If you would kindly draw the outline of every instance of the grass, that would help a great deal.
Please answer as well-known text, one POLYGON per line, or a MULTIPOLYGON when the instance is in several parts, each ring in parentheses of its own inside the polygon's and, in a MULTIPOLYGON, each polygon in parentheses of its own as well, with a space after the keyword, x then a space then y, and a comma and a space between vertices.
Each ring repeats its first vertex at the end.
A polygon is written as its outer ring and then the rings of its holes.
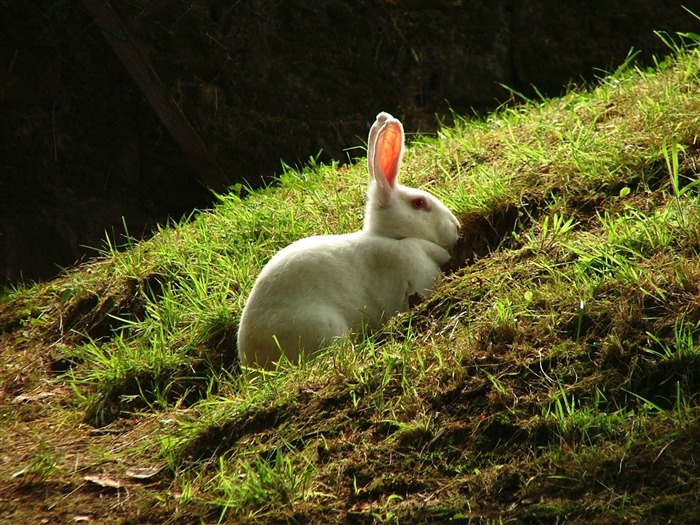
POLYGON ((405 156, 404 180, 436 192, 460 218, 464 233, 437 293, 362 341, 345 340, 313 362, 246 379, 237 370, 235 339, 238 317, 256 274, 277 249, 306 235, 353 231, 361 226, 367 174, 363 163, 345 168, 311 163, 304 171, 287 170, 278 185, 247 195, 223 194, 216 208, 166 227, 148 241, 108 247, 101 256, 51 282, 9 290, 0 302, 0 398, 3 422, 0 509, 9 522, 90 520, 114 523, 694 523, 700 521, 700 478, 695 458, 700 457, 700 199, 697 178, 700 155, 700 55, 691 48, 678 48, 675 56, 646 71, 627 64, 592 88, 503 108, 481 121, 460 120, 431 137, 416 137, 405 156))

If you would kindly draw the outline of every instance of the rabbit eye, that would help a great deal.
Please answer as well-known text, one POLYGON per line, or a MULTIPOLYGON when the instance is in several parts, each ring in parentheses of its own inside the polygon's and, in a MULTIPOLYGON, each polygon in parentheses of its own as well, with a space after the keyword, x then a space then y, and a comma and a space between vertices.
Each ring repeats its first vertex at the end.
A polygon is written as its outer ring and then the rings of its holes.
POLYGON ((424 197, 414 197, 416 198, 412 199, 411 204, 414 209, 421 210, 429 211, 429 206, 426 198, 424 197))

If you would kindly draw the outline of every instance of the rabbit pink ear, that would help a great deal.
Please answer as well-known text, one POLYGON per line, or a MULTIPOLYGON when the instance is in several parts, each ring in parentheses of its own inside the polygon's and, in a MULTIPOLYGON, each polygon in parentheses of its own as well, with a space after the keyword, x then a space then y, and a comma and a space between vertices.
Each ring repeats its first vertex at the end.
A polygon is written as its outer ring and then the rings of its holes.
POLYGON ((370 129, 368 141, 368 167, 371 177, 376 183, 372 188, 373 195, 384 206, 390 205, 396 183, 404 149, 403 145, 404 134, 401 122, 387 113, 383 112, 378 114, 376 120, 370 129))
POLYGON ((382 174, 391 188, 395 186, 403 150, 403 131, 401 123, 397 120, 393 120, 386 123, 379 133, 377 139, 376 152, 377 156, 376 160, 382 174))

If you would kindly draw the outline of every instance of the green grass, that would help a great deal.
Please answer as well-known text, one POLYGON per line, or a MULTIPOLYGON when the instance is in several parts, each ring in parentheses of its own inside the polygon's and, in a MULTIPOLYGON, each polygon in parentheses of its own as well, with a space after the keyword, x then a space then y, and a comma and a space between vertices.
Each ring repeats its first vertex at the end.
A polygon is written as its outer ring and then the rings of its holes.
POLYGON ((111 520, 140 515, 136 522, 353 523, 694 523, 700 520, 700 478, 695 460, 700 452, 700 223, 700 54, 680 47, 676 55, 649 71, 623 66, 594 88, 503 108, 481 121, 460 119, 434 136, 415 137, 405 157, 403 181, 435 191, 460 218, 464 232, 446 277, 434 295, 362 341, 345 340, 311 363, 243 378, 237 370, 235 336, 239 315, 256 275, 276 250, 306 235, 347 232, 361 227, 367 176, 365 163, 345 167, 311 164, 303 171, 286 170, 278 185, 248 195, 222 194, 216 208, 165 228, 148 241, 107 248, 101 257, 49 283, 8 291, 0 302, 3 440, 2 482, 23 502, 26 486, 62 495, 50 503, 51 512, 80 515, 77 501, 94 509, 93 519, 111 520), (82 476, 96 471, 121 481, 129 492, 91 493, 82 476), (128 468, 165 464, 164 475, 145 484, 129 479, 128 468))

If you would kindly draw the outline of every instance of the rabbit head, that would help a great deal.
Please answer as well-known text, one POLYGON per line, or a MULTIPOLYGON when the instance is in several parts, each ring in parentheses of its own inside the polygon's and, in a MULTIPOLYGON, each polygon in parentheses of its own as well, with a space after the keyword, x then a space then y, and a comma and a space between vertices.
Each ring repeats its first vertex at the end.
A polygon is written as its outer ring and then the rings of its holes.
POLYGON ((375 122, 370 130, 368 144, 368 167, 371 180, 366 209, 364 231, 381 236, 398 239, 409 238, 423 239, 434 243, 444 248, 449 248, 457 241, 459 234, 459 222, 441 201, 428 193, 417 189, 404 186, 398 183, 398 176, 404 151, 404 132, 401 121, 382 111, 377 117, 375 122))

